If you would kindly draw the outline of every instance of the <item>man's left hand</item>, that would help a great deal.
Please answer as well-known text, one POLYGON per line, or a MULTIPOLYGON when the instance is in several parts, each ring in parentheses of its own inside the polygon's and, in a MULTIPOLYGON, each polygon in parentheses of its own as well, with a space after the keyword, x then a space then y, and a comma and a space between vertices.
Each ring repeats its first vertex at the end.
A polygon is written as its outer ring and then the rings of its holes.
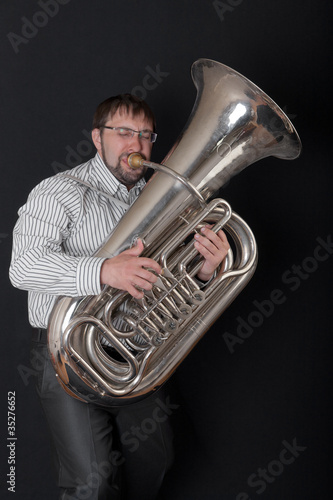
POLYGON ((198 233, 194 236, 195 240, 195 247, 204 258, 204 262, 197 276, 198 279, 202 281, 208 281, 214 273, 215 269, 219 266, 226 256, 230 247, 225 233, 220 229, 216 234, 210 229, 212 226, 205 225, 201 230, 201 234, 198 233))

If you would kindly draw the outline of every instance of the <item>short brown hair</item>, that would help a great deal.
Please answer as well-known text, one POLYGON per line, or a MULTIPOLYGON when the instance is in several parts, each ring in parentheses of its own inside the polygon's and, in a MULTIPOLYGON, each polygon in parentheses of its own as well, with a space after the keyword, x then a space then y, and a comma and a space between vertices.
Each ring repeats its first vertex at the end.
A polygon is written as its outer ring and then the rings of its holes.
POLYGON ((94 114, 92 128, 99 128, 105 124, 109 118, 113 116, 118 110, 122 109, 128 113, 131 113, 134 117, 143 114, 147 119, 153 123, 153 130, 155 133, 156 125, 154 114, 146 102, 134 95, 128 93, 110 97, 99 104, 94 114))

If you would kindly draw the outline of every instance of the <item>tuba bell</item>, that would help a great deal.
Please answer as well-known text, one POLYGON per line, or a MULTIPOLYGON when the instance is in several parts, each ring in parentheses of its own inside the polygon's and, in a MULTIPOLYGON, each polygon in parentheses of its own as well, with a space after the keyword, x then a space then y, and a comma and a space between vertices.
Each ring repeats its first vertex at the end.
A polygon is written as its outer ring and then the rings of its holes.
POLYGON ((136 154, 129 159, 133 167, 142 163, 156 170, 140 195, 115 228, 96 256, 110 258, 127 249, 139 238, 144 242, 143 256, 153 258, 161 264, 163 271, 150 292, 145 292, 143 299, 137 300, 126 293, 106 286, 99 295, 75 298, 60 297, 53 309, 48 330, 48 349, 59 382, 67 393, 83 401, 107 406, 128 404, 143 398, 159 388, 171 375, 192 349, 251 279, 256 267, 257 255, 256 243, 251 229, 231 208, 225 200, 211 197, 233 176, 252 163, 269 156, 292 160, 299 156, 302 147, 299 136, 285 113, 258 87, 239 73, 224 65, 209 59, 199 59, 192 66, 192 78, 198 92, 192 112, 178 140, 161 164, 146 161, 136 154), (210 281, 204 284, 197 281, 195 277, 201 266, 201 259, 193 245, 193 234, 207 223, 212 224, 215 232, 222 228, 226 231, 232 249, 210 281), (112 348, 105 351, 100 338, 105 339, 112 348))

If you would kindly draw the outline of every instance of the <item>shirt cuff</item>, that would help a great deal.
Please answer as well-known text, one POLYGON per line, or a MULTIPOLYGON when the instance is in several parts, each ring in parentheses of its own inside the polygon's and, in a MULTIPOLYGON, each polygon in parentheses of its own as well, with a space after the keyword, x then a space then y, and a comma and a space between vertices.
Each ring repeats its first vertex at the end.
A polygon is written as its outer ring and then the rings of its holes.
POLYGON ((100 277, 101 267, 103 263, 106 259, 104 258, 90 257, 86 257, 81 259, 79 263, 77 268, 76 283, 78 294, 78 296, 97 295, 101 292, 101 286, 100 277))
POLYGON ((205 287, 211 283, 213 279, 217 276, 217 270, 215 270, 209 280, 205 281, 205 282, 198 279, 196 276, 192 278, 196 283, 199 287, 201 289, 205 287))

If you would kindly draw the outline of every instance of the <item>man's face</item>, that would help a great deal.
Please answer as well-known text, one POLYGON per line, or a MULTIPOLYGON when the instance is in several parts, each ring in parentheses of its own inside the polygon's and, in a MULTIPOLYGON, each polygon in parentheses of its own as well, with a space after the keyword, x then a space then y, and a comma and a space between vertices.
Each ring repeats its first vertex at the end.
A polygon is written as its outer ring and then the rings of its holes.
MULTIPOLYGON (((144 175, 146 168, 142 167, 135 169, 129 166, 127 159, 128 155, 135 152, 140 153, 146 160, 150 159, 152 147, 152 143, 147 140, 140 138, 138 134, 134 134, 133 137, 121 137, 116 130, 111 130, 107 128, 93 129, 92 136, 96 148, 99 154, 110 171, 117 179, 129 189, 144 175)), ((105 126, 114 127, 123 127, 138 131, 148 130, 153 132, 153 124, 142 114, 135 117, 120 109, 113 116, 106 121, 105 126)))

